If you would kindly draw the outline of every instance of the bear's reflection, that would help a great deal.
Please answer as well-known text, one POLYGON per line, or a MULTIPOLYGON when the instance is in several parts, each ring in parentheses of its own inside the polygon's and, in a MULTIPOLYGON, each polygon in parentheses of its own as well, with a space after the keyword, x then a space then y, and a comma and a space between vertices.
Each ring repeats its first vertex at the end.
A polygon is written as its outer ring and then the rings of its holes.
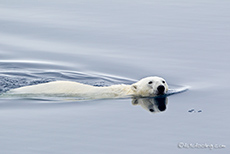
POLYGON ((135 105, 140 105, 140 106, 148 111, 155 113, 162 112, 166 110, 166 106, 168 102, 168 98, 164 96, 160 96, 162 97, 146 98, 133 98, 132 100, 132 104, 135 105))

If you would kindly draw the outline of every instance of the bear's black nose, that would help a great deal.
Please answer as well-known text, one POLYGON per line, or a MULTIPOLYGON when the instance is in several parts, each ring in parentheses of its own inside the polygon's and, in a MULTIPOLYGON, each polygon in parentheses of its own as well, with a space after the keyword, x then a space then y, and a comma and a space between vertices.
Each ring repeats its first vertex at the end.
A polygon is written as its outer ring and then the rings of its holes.
POLYGON ((162 85, 161 85, 157 87, 158 93, 159 94, 164 94, 165 87, 162 85))

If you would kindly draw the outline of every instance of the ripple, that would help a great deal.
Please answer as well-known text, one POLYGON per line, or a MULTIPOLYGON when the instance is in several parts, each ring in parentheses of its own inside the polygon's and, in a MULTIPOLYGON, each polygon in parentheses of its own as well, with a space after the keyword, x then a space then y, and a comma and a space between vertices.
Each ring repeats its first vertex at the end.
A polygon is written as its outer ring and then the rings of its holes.
POLYGON ((189 90, 190 87, 188 86, 178 86, 172 85, 174 86, 170 86, 170 88, 166 94, 166 96, 168 96, 180 93, 184 92, 188 90, 189 90))
POLYGON ((46 68, 61 68, 59 67, 64 68, 73 66, 69 63, 60 62, 56 62, 48 61, 50 62, 45 61, 31 60, 0 60, 0 66, 4 71, 4 69, 6 70, 10 68, 21 68, 25 69, 32 68, 39 68, 41 69, 45 67, 46 68))

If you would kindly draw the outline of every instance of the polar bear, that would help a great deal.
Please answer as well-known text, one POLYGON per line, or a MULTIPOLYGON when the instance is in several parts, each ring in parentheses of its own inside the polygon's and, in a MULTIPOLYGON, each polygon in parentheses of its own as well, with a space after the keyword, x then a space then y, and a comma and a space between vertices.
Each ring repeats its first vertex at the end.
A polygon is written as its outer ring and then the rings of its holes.
POLYGON ((121 85, 115 85, 104 87, 98 87, 70 81, 56 81, 29 86, 22 87, 10 90, 7 94, 31 95, 29 94, 36 95, 40 95, 38 94, 47 95, 51 95, 60 96, 64 95, 71 96, 84 97, 96 99, 101 98, 120 98, 130 96, 136 96, 145 97, 161 95, 165 94, 168 90, 168 86, 166 82, 163 78, 155 76, 151 76, 153 77, 148 77, 144 78, 137 82, 131 85, 119 84, 121 85))

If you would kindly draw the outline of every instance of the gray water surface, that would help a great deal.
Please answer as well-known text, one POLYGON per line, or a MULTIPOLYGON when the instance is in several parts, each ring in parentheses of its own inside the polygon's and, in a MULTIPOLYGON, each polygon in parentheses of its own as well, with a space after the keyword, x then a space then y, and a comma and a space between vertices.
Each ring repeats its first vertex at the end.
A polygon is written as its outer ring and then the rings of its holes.
MULTIPOLYGON (((93 0, 78 1, 72 0, 61 1, 49 0, 19 1, 9 0, 0 2, 0 89, 1 93, 13 88, 59 80, 75 81, 96 86, 104 86, 116 84, 131 84, 144 77, 157 75, 165 78, 171 88, 184 87, 190 87, 188 91, 167 97, 167 103, 157 103, 151 106, 156 110, 151 112, 130 98, 122 99, 87 100, 78 100, 70 98, 48 98, 42 97, 30 98, 16 97, 0 98, 0 153, 9 154, 53 153, 58 154, 121 154, 186 153, 229 153, 230 140, 229 105, 230 47, 230 1, 204 0, 183 1, 179 0, 172 1, 168 0, 117 1, 93 0), (196 147, 189 147, 185 144, 196 144, 196 147), (223 148, 216 148, 217 144, 223 148)), ((147 102, 147 106, 152 100, 138 100, 138 102, 147 102)))

